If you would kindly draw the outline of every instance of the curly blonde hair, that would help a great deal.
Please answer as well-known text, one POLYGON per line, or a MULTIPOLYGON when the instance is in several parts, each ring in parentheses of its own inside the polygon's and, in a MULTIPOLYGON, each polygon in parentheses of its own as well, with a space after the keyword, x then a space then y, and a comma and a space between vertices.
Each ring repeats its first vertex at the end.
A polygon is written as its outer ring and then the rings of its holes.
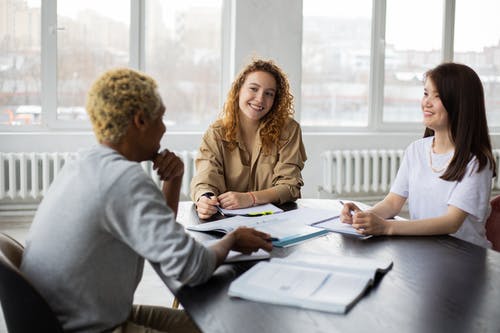
POLYGON ((144 74, 134 70, 126 68, 119 68, 110 70, 101 75, 93 84, 88 93, 86 109, 92 123, 94 132, 99 142, 106 142, 114 144, 118 143, 125 134, 132 118, 139 111, 143 111, 145 115, 151 119, 158 115, 161 108, 162 102, 157 90, 157 85, 154 79, 144 74))
POLYGON ((273 105, 271 109, 260 121, 265 123, 260 132, 263 147, 265 152, 270 152, 272 146, 278 144, 280 137, 282 128, 288 118, 292 116, 294 112, 293 103, 293 97, 291 93, 287 76, 273 61, 258 59, 253 61, 244 68, 233 82, 220 117, 224 131, 224 137, 229 143, 229 147, 232 151, 237 145, 236 142, 237 130, 239 123, 239 119, 238 115, 240 90, 249 74, 259 71, 266 72, 272 75, 276 81, 277 88, 273 105))

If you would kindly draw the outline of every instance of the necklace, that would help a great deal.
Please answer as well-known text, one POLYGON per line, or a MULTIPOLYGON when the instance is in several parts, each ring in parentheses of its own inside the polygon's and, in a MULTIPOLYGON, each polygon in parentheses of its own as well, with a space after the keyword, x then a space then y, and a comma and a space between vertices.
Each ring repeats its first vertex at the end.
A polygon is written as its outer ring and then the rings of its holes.
POLYGON ((431 145, 431 149, 429 151, 429 163, 431 170, 435 173, 440 173, 446 170, 452 159, 453 155, 449 158, 445 165, 440 169, 437 169, 433 167, 432 157, 432 153, 434 150, 435 140, 434 138, 431 145))

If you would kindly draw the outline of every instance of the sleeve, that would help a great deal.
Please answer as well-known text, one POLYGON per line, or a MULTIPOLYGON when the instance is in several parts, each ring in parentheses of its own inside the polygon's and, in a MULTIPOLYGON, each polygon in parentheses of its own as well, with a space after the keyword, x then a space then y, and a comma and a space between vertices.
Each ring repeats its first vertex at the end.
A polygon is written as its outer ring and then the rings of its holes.
POLYGON ((192 179, 190 188, 191 198, 195 203, 202 194, 207 192, 211 192, 218 195, 227 191, 224 174, 224 167, 223 156, 220 138, 217 138, 214 128, 210 127, 203 137, 199 150, 198 155, 195 161, 196 173, 192 179))
POLYGON ((395 179, 391 187, 390 192, 394 193, 407 199, 409 195, 409 165, 411 164, 409 161, 411 153, 410 152, 410 147, 406 149, 404 154, 403 159, 399 168, 395 179))
POLYGON ((489 212, 489 202, 491 194, 492 171, 489 165, 479 172, 477 172, 478 164, 477 159, 473 158, 468 164, 464 178, 458 182, 447 203, 456 207, 464 211, 473 216, 476 221, 484 222, 489 212))
POLYGON ((301 197, 301 188, 304 184, 301 172, 307 159, 306 153, 302 138, 302 134, 300 126, 297 122, 293 121, 290 125, 291 129, 290 132, 285 134, 288 137, 281 141, 278 152, 278 160, 274 168, 273 180, 272 183, 278 192, 279 193, 280 203, 283 203, 296 200, 301 197))
POLYGON ((175 279, 183 284, 196 285, 209 279, 215 269, 216 263, 216 257, 214 252, 197 242, 185 232, 184 228, 176 222, 173 211, 166 205, 165 200, 160 190, 139 166, 126 171, 111 189, 106 206, 106 223, 105 228, 117 238, 124 242, 136 253, 157 266, 161 272, 161 278, 175 279))

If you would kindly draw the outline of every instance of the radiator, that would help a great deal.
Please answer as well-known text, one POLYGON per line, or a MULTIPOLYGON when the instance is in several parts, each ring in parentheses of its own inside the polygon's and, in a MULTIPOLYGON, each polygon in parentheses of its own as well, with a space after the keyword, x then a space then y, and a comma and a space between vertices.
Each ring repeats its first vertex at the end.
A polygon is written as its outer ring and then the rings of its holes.
MULTIPOLYGON (((19 153, 0 153, 0 176, 4 175, 0 182, 0 200, 8 199, 17 200, 37 200, 41 199, 65 163, 76 156, 76 153, 34 153, 23 152, 19 153)), ((181 195, 186 200, 189 196, 189 185, 195 171, 194 162, 197 151, 176 151, 175 153, 183 160, 185 168, 182 184, 181 195)), ((152 162, 148 161, 140 163, 146 174, 152 177, 153 180, 159 187, 161 182, 156 172, 152 168, 152 162)))
MULTIPOLYGON (((321 190, 337 196, 379 196, 387 193, 395 178, 404 154, 404 150, 390 150, 380 149, 378 150, 339 150, 325 151, 321 154, 323 178, 323 182, 321 186, 321 190)), ((493 150, 497 166, 497 175, 499 175, 500 169, 500 149, 493 150)), ((495 191, 500 190, 500 177, 497 176, 494 180, 491 188, 495 191)))

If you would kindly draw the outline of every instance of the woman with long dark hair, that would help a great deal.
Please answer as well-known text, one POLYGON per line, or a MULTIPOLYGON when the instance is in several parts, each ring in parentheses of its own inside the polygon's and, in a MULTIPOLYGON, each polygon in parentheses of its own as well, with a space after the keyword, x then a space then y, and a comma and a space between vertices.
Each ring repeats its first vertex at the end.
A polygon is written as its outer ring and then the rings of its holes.
POLYGON ((483 86, 478 76, 470 67, 455 63, 444 63, 426 73, 424 83, 424 94, 421 104, 425 129, 424 137, 414 142, 408 147, 394 183, 388 195, 370 210, 362 212, 352 203, 345 204, 340 218, 345 222, 352 224, 360 234, 387 235, 428 235, 449 234, 484 247, 492 247, 485 235, 485 221, 488 216, 492 179, 495 175, 496 166, 488 131, 485 108, 483 86), (388 219, 398 214, 407 200, 409 205, 410 221, 393 221, 388 219))

